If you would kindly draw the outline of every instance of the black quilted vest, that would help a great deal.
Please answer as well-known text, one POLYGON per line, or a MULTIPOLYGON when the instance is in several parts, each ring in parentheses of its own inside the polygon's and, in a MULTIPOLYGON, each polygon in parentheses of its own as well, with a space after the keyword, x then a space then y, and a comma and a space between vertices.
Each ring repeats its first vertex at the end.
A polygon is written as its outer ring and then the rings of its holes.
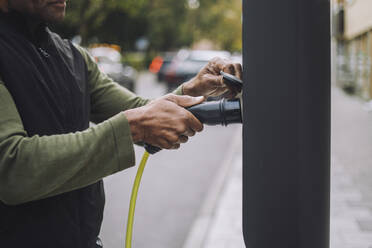
MULTIPOLYGON (((87 79, 87 70, 85 61, 77 49, 69 42, 60 38, 57 34, 51 32, 44 24, 34 29, 30 29, 29 20, 18 13, 13 12, 8 14, 0 13, 0 76, 13 98, 21 117, 23 124, 28 136, 62 134, 84 130, 89 127, 90 100, 87 79)), ((7 206, 0 201, 0 247, 9 248, 94 248, 100 229, 103 215, 104 195, 102 181, 90 186, 77 190, 46 199, 15 206, 7 206)))

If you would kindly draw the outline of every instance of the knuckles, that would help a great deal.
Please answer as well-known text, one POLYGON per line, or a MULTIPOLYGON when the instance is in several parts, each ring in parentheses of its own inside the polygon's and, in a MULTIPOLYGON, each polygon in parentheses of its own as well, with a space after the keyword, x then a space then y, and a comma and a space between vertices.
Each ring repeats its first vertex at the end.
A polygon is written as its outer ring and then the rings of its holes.
POLYGON ((173 146, 167 143, 166 142, 163 148, 167 149, 171 149, 172 147, 173 146))
POLYGON ((189 138, 186 136, 181 136, 179 140, 181 143, 186 143, 187 142, 189 138))
POLYGON ((166 139, 164 139, 160 142, 158 143, 160 143, 160 147, 166 149, 170 149, 174 146, 166 139))
POLYGON ((178 142, 179 140, 178 136, 174 135, 173 135, 168 138, 168 142, 171 142, 169 143, 174 144, 178 142))
POLYGON ((196 131, 199 132, 203 131, 204 127, 202 123, 197 129, 196 131))
POLYGON ((177 144, 175 145, 170 149, 176 150, 180 148, 180 144, 177 144))
POLYGON ((187 129, 186 125, 181 125, 177 127, 176 126, 176 131, 177 135, 181 135, 185 133, 186 133, 187 129))

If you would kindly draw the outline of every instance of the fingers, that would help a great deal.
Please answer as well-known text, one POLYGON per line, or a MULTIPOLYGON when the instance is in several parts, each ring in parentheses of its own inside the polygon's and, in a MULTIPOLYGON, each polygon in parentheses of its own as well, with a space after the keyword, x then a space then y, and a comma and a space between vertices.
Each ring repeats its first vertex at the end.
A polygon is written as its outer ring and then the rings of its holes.
POLYGON ((190 137, 195 135, 195 133, 203 130, 203 124, 190 112, 186 109, 184 107, 195 105, 204 101, 204 97, 178 96, 170 94, 156 100, 142 108, 146 108, 142 112, 140 120, 132 123, 138 125, 142 125, 139 129, 144 130, 144 134, 142 140, 147 143, 165 149, 178 149, 182 143, 186 143, 190 137))
MULTIPOLYGON (((209 64, 210 67, 209 70, 215 72, 219 70, 237 77, 242 80, 242 68, 241 64, 237 63, 232 63, 231 61, 224 59, 218 58, 214 58, 209 64)), ((222 76, 220 76, 218 71, 218 74, 211 73, 204 75, 204 79, 211 85, 215 87, 219 87, 220 89, 216 90, 221 94, 227 91, 228 88, 229 92, 225 95, 230 98, 235 96, 240 90, 231 85, 226 85, 224 81, 222 76)), ((212 94, 216 96, 216 93, 212 94)))
POLYGON ((181 135, 179 138, 179 139, 178 143, 172 145, 171 148, 168 149, 175 150, 176 150, 180 148, 181 144, 181 143, 185 143, 187 142, 189 138, 187 136, 181 135))
POLYGON ((228 99, 232 99, 236 97, 235 96, 241 91, 241 89, 236 87, 232 85, 227 85, 228 89, 229 89, 223 97, 228 99))
POLYGON ((215 75, 219 75, 219 74, 221 70, 224 71, 225 67, 229 64, 228 60, 217 57, 211 60, 208 65, 209 71, 214 72, 215 75))
POLYGON ((163 149, 177 149, 181 146, 179 145, 181 144, 172 142, 171 141, 165 138, 161 138, 157 140, 155 144, 152 144, 163 149))
POLYGON ((193 115, 188 111, 182 108, 182 111, 185 111, 184 116, 180 118, 174 128, 163 129, 159 134, 157 138, 153 139, 154 145, 159 147, 163 149, 178 149, 181 144, 188 142, 189 138, 193 136, 198 132, 203 131, 203 124, 193 115))
POLYGON ((183 135, 182 134, 179 138, 179 144, 184 143, 186 143, 187 142, 189 138, 187 136, 183 135))
POLYGON ((186 143, 187 142, 189 138, 187 136, 183 135, 182 135, 177 138, 178 139, 171 138, 169 139, 165 138, 159 139, 155 145, 155 146, 159 147, 163 149, 170 149, 172 150, 179 149, 182 143, 186 143))
POLYGON ((204 75, 203 76, 203 81, 204 81, 208 84, 214 87, 219 87, 226 88, 226 86, 223 82, 223 76, 220 75, 206 74, 204 75))
POLYGON ((166 99, 173 102, 182 107, 190 107, 194 105, 202 103, 205 99, 203 96, 195 97, 185 95, 181 96, 176 95, 172 94, 168 94, 166 99))
MULTIPOLYGON (((198 104, 202 103, 205 99, 203 96, 196 97, 186 96, 179 96, 170 94, 167 99, 173 102, 182 107, 189 107, 198 104)), ((193 115, 189 111, 185 110, 184 111, 186 123, 190 129, 196 132, 201 132, 203 129, 203 124, 193 115)))
MULTIPOLYGON (((223 70, 225 72, 235 76, 239 78, 240 79, 242 79, 242 65, 237 63, 233 64, 230 63, 225 66, 223 70)), ((233 85, 229 84, 226 84, 229 90, 225 96, 226 98, 231 99, 235 97, 241 90, 241 88, 238 88, 233 85)))
POLYGON ((190 129, 195 132, 201 132, 203 129, 203 125, 191 112, 187 111, 188 115, 187 122, 189 129, 190 129))
POLYGON ((240 79, 242 79, 242 65, 238 63, 227 63, 223 69, 223 72, 225 72, 235 76, 240 79))
POLYGON ((240 79, 242 78, 242 66, 237 63, 233 63, 226 59, 214 58, 205 66, 200 70, 196 77, 189 81, 183 84, 183 92, 188 95, 195 96, 202 95, 206 97, 215 96, 219 96, 228 91, 229 91, 231 96, 234 96, 241 90, 233 88, 235 86, 225 85, 223 78, 220 74, 221 71, 228 73, 235 76, 240 79))
POLYGON ((214 72, 213 74, 215 75, 219 75, 220 71, 223 71, 232 75, 236 76, 241 79, 242 79, 242 68, 241 64, 237 63, 231 63, 233 62, 227 59, 224 59, 216 57, 209 62, 208 67, 210 72, 214 72))
POLYGON ((176 150, 180 148, 180 144, 176 144, 169 149, 173 150, 176 150))
POLYGON ((220 75, 207 74, 203 75, 203 80, 207 86, 213 89, 208 92, 208 96, 219 96, 229 90, 229 89, 225 83, 223 81, 223 77, 220 75))
POLYGON ((242 65, 238 63, 236 63, 234 64, 235 72, 235 76, 239 78, 240 79, 242 79, 243 78, 242 65))
POLYGON ((231 88, 233 89, 231 89, 223 94, 222 97, 223 98, 230 99, 234 99, 238 93, 235 89, 231 88))
POLYGON ((192 130, 193 129, 189 129, 184 133, 182 134, 183 136, 192 137, 196 134, 196 131, 192 130))
POLYGON ((223 72, 230 73, 228 74, 235 75, 235 68, 234 64, 230 63, 227 63, 223 68, 223 72))

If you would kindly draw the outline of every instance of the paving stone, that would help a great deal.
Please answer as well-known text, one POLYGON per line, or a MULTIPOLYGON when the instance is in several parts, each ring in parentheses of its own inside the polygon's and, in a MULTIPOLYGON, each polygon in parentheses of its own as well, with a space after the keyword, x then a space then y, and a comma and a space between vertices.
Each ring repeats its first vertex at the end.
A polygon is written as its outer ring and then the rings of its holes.
POLYGON ((367 219, 363 219, 361 220, 357 220, 357 222, 360 228, 363 232, 372 232, 372 219, 366 220, 367 219))

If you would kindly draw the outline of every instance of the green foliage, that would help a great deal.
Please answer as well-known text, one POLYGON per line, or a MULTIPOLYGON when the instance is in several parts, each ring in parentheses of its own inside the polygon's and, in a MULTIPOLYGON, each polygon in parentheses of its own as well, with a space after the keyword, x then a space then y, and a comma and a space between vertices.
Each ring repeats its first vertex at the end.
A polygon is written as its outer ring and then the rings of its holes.
POLYGON ((129 52, 125 53, 124 52, 123 61, 124 63, 130 65, 139 71, 142 70, 146 69, 147 66, 145 62, 145 54, 137 52, 129 52))
POLYGON ((148 50, 153 52, 160 51, 172 50, 191 45, 199 40, 208 39, 214 42, 218 47, 232 51, 241 51, 241 18, 242 0, 198 0, 192 0, 200 5, 191 9, 189 0, 74 0, 68 2, 67 16, 64 22, 53 27, 66 38, 70 38, 79 33, 85 46, 93 42, 112 43, 118 44, 126 51, 135 49, 135 41, 141 37, 145 37, 151 42, 148 50))
POLYGON ((187 14, 187 10, 185 7, 185 0, 154 0, 149 3, 148 8, 146 14, 148 22, 147 36, 151 42, 151 45, 150 49, 161 50, 168 50, 180 47, 181 46, 186 46, 190 44, 191 40, 182 39, 181 35, 184 24, 187 14))

